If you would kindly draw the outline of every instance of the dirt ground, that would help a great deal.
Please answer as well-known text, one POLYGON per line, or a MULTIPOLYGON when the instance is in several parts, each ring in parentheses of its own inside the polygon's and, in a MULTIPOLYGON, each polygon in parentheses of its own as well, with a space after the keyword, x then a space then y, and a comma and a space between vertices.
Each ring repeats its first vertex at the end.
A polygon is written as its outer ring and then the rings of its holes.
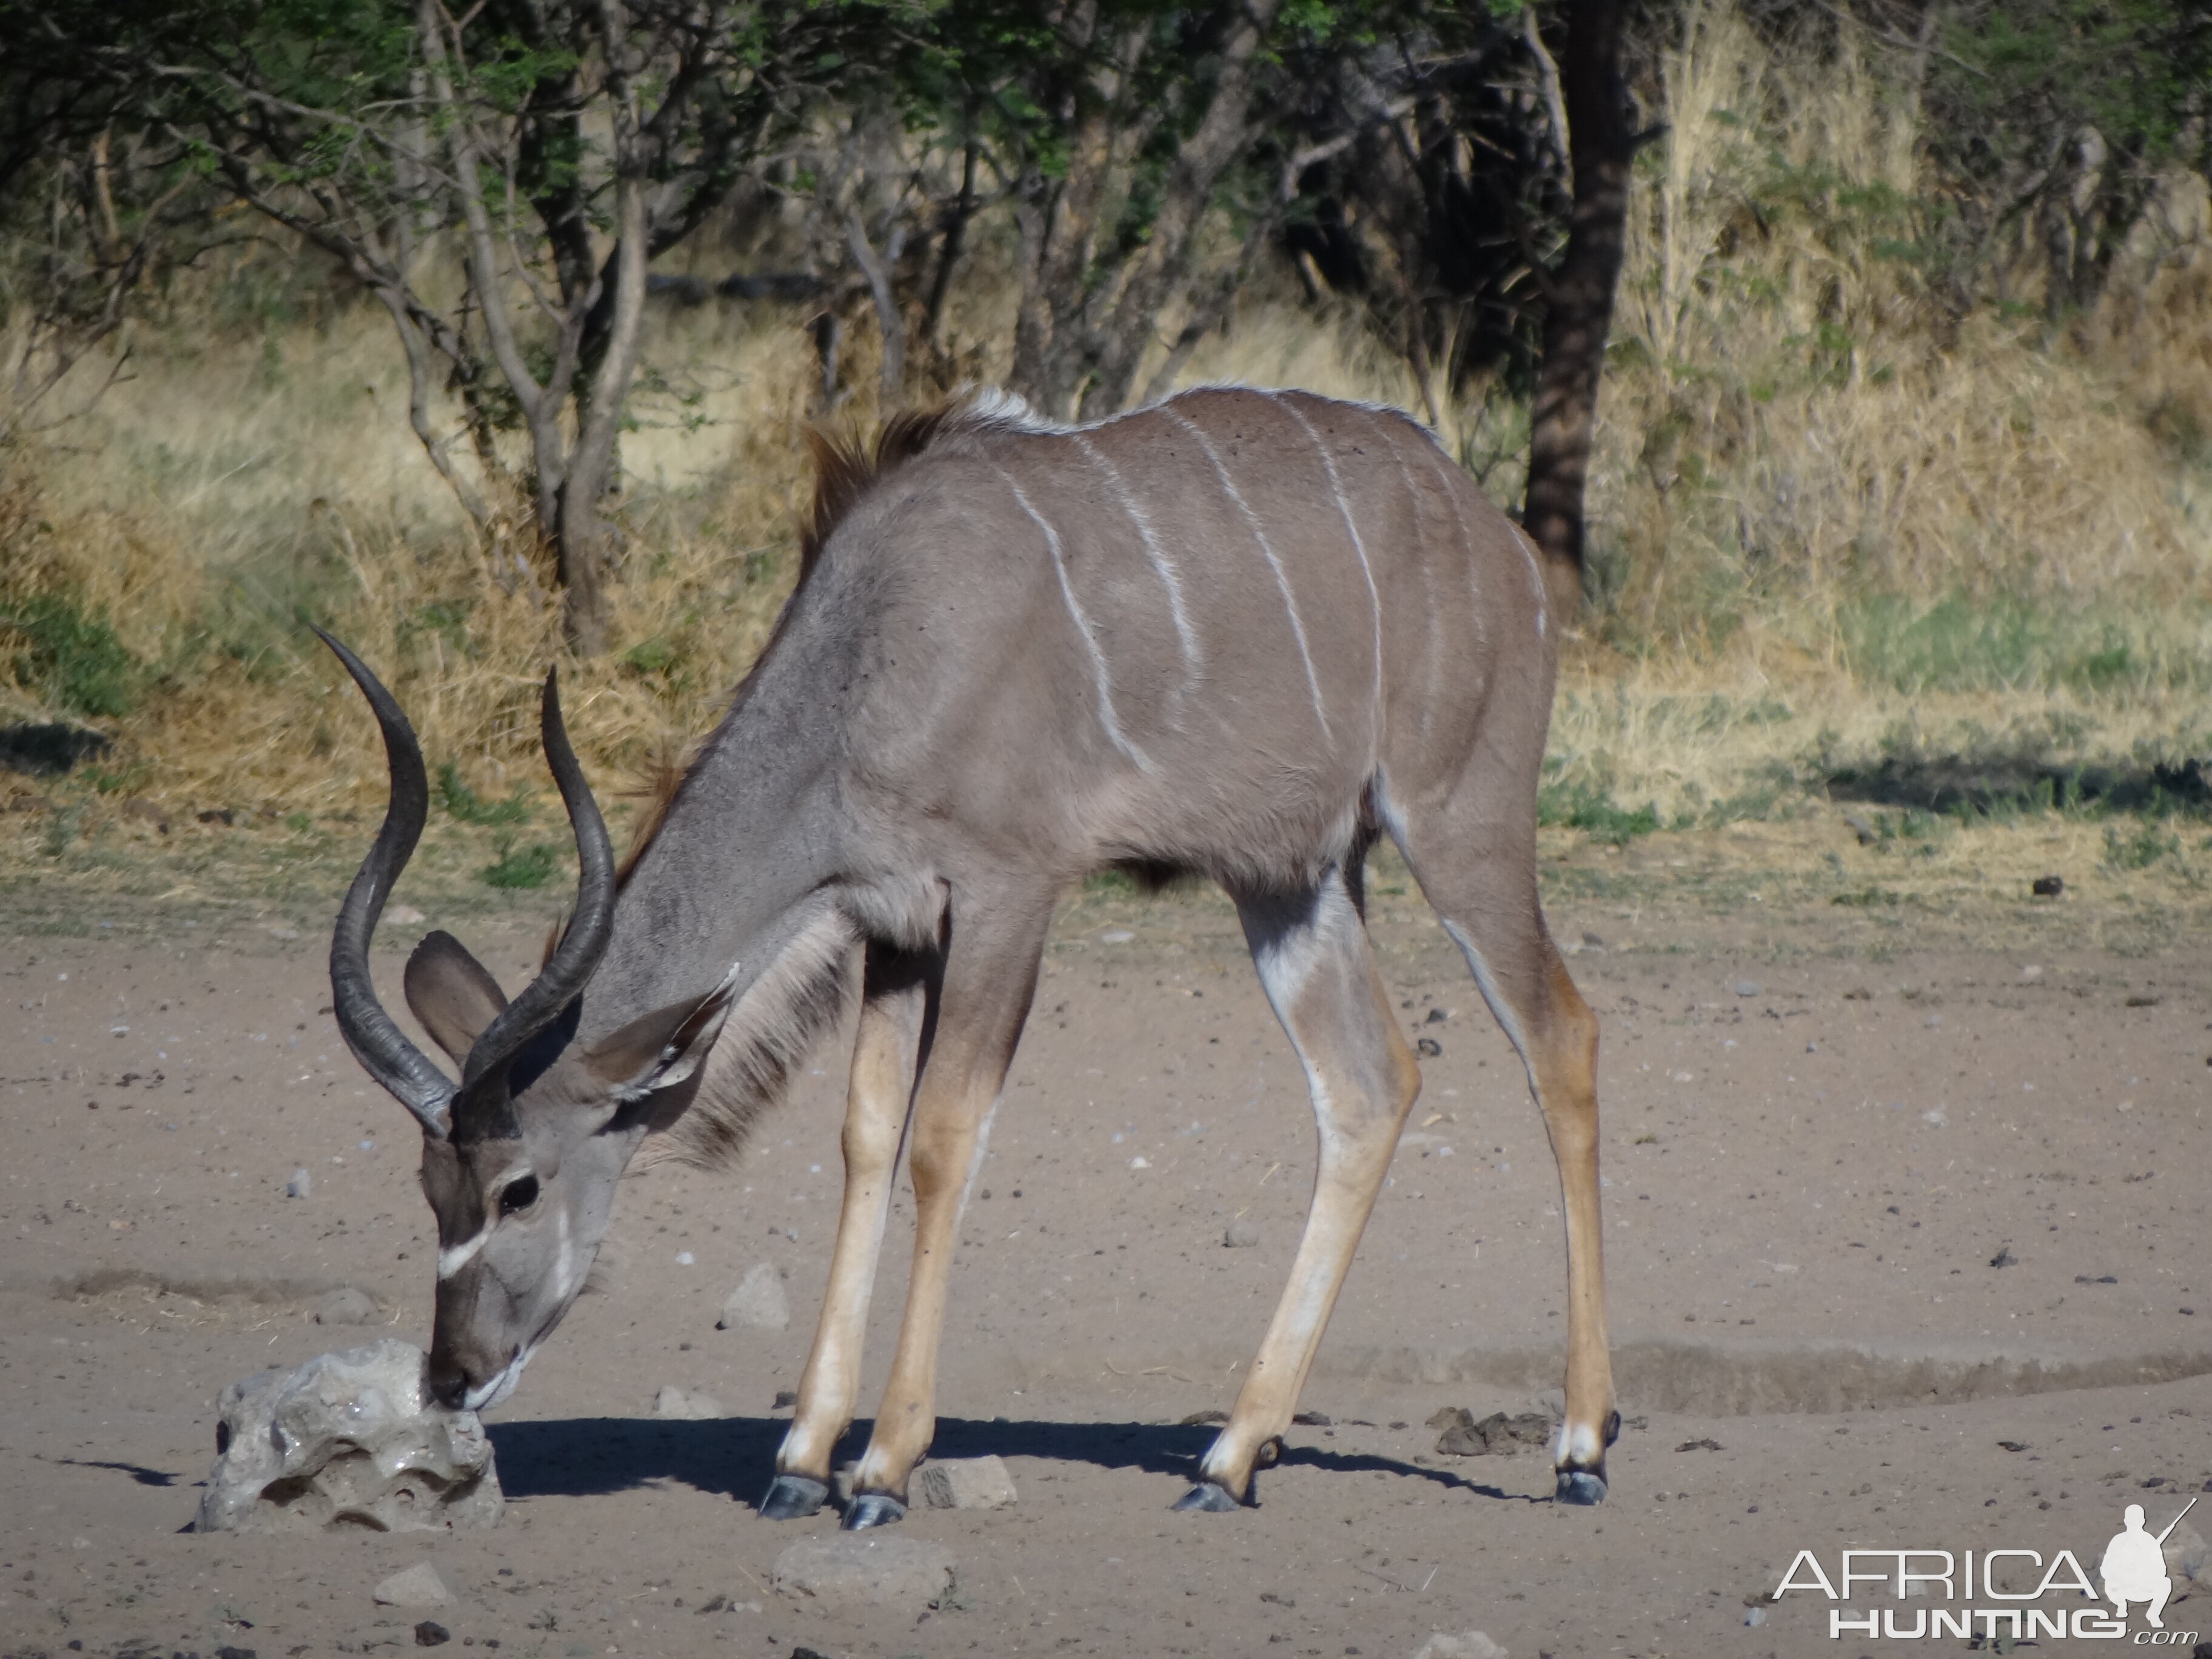
MULTIPOLYGON (((1633 903, 1633 875, 1554 890, 1553 920, 1603 1026, 1607 1244, 1624 1431, 1605 1507, 1555 1508, 1547 1457, 1441 1455, 1431 1413, 1526 1409, 1560 1374, 1564 1255, 1553 1164, 1516 1065, 1438 931, 1411 902, 1379 904, 1376 935, 1409 1031, 1440 1046, 1303 1406, 1332 1420, 1296 1429, 1252 1511, 1168 1513, 1210 1431, 1182 1419, 1230 1403, 1294 1250, 1314 1156, 1302 1085, 1218 901, 1077 905, 1063 921, 965 1233, 949 1321, 938 1454, 1005 1455, 1020 1498, 996 1513, 917 1510, 904 1528, 952 1549, 957 1591, 933 1609, 798 1606, 768 1588, 776 1553, 835 1519, 775 1525, 754 1514, 807 1343, 834 1219, 842 1055, 828 1049, 738 1171, 717 1178, 661 1166, 629 1181, 599 1278, 490 1425, 510 1510, 500 1530, 447 1540, 362 1534, 276 1540, 184 1534, 213 1451, 214 1396, 228 1381, 375 1334, 314 1324, 315 1301, 342 1283, 368 1291, 393 1333, 427 1342, 433 1254, 411 1123, 355 1068, 327 1015, 321 940, 296 928, 221 930, 117 902, 0 944, 0 1653, 294 1655, 413 1647, 417 1613, 374 1606, 370 1586, 427 1555, 463 1586, 438 1619, 461 1644, 518 1655, 1413 1654, 1432 1632, 1484 1631, 1510 1655, 1765 1656, 1918 1651, 1914 1642, 1829 1638, 1828 1613, 1909 1604, 1795 1593, 1745 1622, 1802 1548, 1834 1571, 1842 1548, 2070 1549, 2092 1568, 2130 1501, 2158 1528, 2212 1479, 2212 1270, 2204 1209, 2212 1154, 2212 955, 2188 939, 2123 955, 2028 915, 1927 936, 1824 905, 1733 920, 1633 903), (721 1299, 760 1261, 784 1273, 795 1318, 781 1333, 716 1331, 721 1299), (662 1384, 711 1393, 730 1414, 697 1422, 653 1417, 662 1384)), ((904 1276, 896 1231, 875 1309, 865 1401, 880 1389, 904 1276)), ((502 976, 522 977, 542 927, 521 914, 471 935, 502 976)), ((2212 1634, 2212 1592, 2201 1584, 2166 1625, 2212 1634)), ((416 925, 385 933, 387 1001, 416 925)))

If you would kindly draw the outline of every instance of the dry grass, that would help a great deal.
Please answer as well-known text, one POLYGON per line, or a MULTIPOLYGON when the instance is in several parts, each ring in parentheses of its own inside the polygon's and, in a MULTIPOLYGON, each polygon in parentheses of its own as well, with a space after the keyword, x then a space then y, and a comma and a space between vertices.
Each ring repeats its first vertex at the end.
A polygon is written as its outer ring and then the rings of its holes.
MULTIPOLYGON (((1590 848, 1592 881, 1650 824, 1821 903, 1867 889, 1925 910, 2055 858, 2123 913, 2154 890, 2193 906, 2202 850, 2179 829, 2154 848, 2088 810, 1914 830, 1883 877, 1850 874, 1861 852, 1826 799, 1849 774, 1942 764, 2146 775, 2212 748, 2212 259, 2199 198, 2173 191, 2102 313, 2056 341, 2039 319, 1987 309, 1960 320, 1937 304, 1915 251, 1926 199, 1911 104, 1843 41, 1771 54, 1723 4, 1695 13, 1666 66, 1666 137, 1641 161, 1592 495, 1595 599, 1562 673, 1549 777, 1559 842, 1590 848)), ((365 307, 260 330, 210 326, 188 300, 92 414, 8 459, 0 495, 0 616, 44 592, 106 620, 144 675, 136 712, 100 723, 118 745, 95 769, 35 792, 54 808, 0 817, 0 871, 47 890, 166 890, 244 895, 326 886, 382 799, 372 726, 297 618, 324 620, 388 676, 441 763, 484 799, 536 798, 532 827, 505 832, 439 817, 422 879, 465 891, 503 833, 558 841, 536 757, 533 696, 546 664, 561 662, 573 732, 604 793, 640 780, 696 741, 764 639, 789 580, 813 353, 793 314, 715 306, 656 317, 640 430, 624 439, 626 544, 614 592, 616 651, 600 662, 568 660, 542 572, 469 529, 406 428, 403 385, 380 313, 365 307), (256 842, 195 816, 217 807, 268 830, 256 842)), ((1192 361, 1184 380, 1287 384, 1412 406, 1419 394, 1407 368, 1356 325, 1261 296, 1192 361)), ((1479 395, 1448 410, 1443 440, 1504 499, 1516 495, 1525 410, 1479 395)), ((1004 370, 1006 289, 982 282, 955 297, 955 360, 981 380, 1004 370)), ((0 722, 64 714, 42 683, 0 632, 0 722)), ((854 421, 872 416, 872 343, 862 331, 848 349, 854 421)))
POLYGON ((2143 306, 2124 280, 2112 308, 2129 313, 2125 346, 2088 354, 2051 345, 2038 318, 1982 312, 1960 321, 1936 301, 1923 264, 1935 183, 1917 173, 1913 102, 1878 82, 1846 32, 1813 57, 1767 56, 1729 8, 1695 9, 1667 64, 1668 136, 1642 160, 1595 502, 1606 537, 1613 633, 1640 646, 1711 651, 1747 622, 1820 648, 1838 607, 1867 588, 1932 600, 1951 592, 2139 602, 2205 599, 2212 567, 2206 504, 2146 417, 2155 404, 2191 409, 2212 386, 2201 343, 2166 361, 2172 384, 2148 387, 2136 371, 2170 327, 2185 341, 2201 301, 2182 272, 2163 278, 2143 306))

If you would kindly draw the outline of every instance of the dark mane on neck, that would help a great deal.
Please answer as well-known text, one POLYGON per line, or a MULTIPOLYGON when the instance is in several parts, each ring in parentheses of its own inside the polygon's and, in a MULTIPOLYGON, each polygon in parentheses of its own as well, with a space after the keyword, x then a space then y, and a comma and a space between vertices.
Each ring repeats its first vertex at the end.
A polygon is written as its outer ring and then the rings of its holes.
MULTIPOLYGON (((799 592, 804 589, 830 535, 878 483, 923 453, 941 434, 971 413, 969 401, 956 398, 933 410, 898 412, 882 426, 872 447, 860 435, 834 435, 813 426, 803 434, 815 468, 815 490, 807 519, 799 529, 800 566, 797 582, 775 630, 732 699, 732 707, 742 701, 747 682, 775 649, 799 592)), ((617 872, 617 887, 625 887, 659 832, 690 769, 664 758, 655 764, 649 788, 641 794, 648 802, 617 872)), ((557 923, 546 947, 549 957, 562 927, 557 923)))
POLYGON ((945 428, 967 411, 963 402, 954 401, 928 410, 906 410, 895 415, 881 428, 871 451, 860 436, 835 436, 815 426, 805 430, 805 441, 814 464, 816 480, 810 515, 801 530, 799 585, 804 586, 830 537, 877 483, 924 452, 945 428))

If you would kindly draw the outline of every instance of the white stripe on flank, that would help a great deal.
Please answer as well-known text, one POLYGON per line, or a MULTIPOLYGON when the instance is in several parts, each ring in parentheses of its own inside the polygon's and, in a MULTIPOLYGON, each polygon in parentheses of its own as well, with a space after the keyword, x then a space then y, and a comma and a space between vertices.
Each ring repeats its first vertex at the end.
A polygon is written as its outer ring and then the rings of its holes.
POLYGON ((1088 438, 1079 434, 1073 439, 1087 457, 1103 471, 1121 506, 1138 529, 1149 559, 1167 594, 1170 613, 1177 635, 1186 672, 1186 684, 1198 673, 1200 661, 1200 647, 1186 608, 1180 576, 1158 538, 1149 517, 1126 484, 1118 470, 1088 438))
POLYGON ((1157 770, 1150 758, 1129 741, 1122 731, 1113 703, 1110 672, 1091 624, 1075 593, 1067 572, 1062 544, 1054 528, 1036 511, 1020 486, 995 459, 991 464, 1025 514, 1038 526, 1046 538, 1065 603, 1090 654, 1102 726, 1112 743, 1147 774, 1157 770))
MULTIPOLYGON (((1482 595, 1475 568, 1474 547, 1464 514, 1455 507, 1452 516, 1458 529, 1468 573, 1473 605, 1470 615, 1478 651, 1486 645, 1486 638, 1483 626, 1482 595)), ((1451 465, 1438 446, 1432 444, 1426 449, 1432 465, 1443 479, 1447 500, 1452 497, 1453 485, 1451 465)), ((1538 604, 1543 603, 1540 587, 1538 604)))
POLYGON ((1258 517, 1231 477, 1212 441, 1200 428, 1170 405, 1163 404, 1159 410, 1188 429, 1205 451, 1226 493, 1244 517, 1279 585, 1308 680, 1312 707, 1325 737, 1334 737, 1324 711, 1318 682, 1302 619, 1285 573, 1258 517))
POLYGON ((1537 609, 1537 630, 1540 639, 1547 634, 1547 594, 1533 538, 1522 527, 1508 521, 1523 553, 1530 573, 1537 609))
POLYGON ((1382 703, 1382 648, 1379 594, 1364 543, 1355 525, 1332 455, 1303 410, 1278 393, 1269 392, 1267 397, 1297 420, 1322 457, 1338 507, 1359 562, 1370 592, 1373 635, 1373 722, 1379 737, 1382 703))
MULTIPOLYGON (((1401 476, 1412 516, 1425 611, 1427 620, 1427 656, 1425 689, 1418 720, 1419 730, 1425 738, 1431 730, 1434 711, 1441 696, 1443 675, 1443 613, 1435 599, 1435 573, 1421 527, 1420 495, 1416 482, 1395 438, 1375 405, 1355 404, 1365 411, 1383 447, 1388 449, 1401 476)), ((1460 526, 1463 546, 1467 539, 1463 522, 1460 526)), ((1478 619, 1477 642, 1481 641, 1478 619)), ((1434 438, 1423 428, 1425 438, 1434 438)))

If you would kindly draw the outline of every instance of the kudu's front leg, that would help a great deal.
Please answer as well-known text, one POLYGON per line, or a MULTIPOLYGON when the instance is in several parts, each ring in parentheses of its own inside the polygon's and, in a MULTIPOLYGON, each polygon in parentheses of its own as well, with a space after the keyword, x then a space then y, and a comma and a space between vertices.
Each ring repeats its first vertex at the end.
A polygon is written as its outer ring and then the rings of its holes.
POLYGON ((776 1475, 759 1508, 766 1519, 802 1518, 817 1513, 829 1495, 834 1448, 854 1417, 866 1324, 922 1043, 939 964, 934 953, 908 953, 872 943, 866 951, 863 997, 851 1069, 842 1143, 844 1190, 828 1286, 792 1422, 775 1459, 776 1475))
POLYGON ((1240 897, 1239 910, 1263 986, 1306 1071, 1318 1132, 1319 1161, 1307 1225, 1282 1297, 1228 1422, 1200 1462, 1198 1480, 1176 1509, 1224 1510, 1252 1502, 1253 1474, 1285 1431, 1420 1084, 1418 1065, 1390 1015, 1388 994, 1373 965, 1364 930, 1340 876, 1333 870, 1316 890, 1301 895, 1240 897))
POLYGON ((842 1521, 846 1529, 860 1529, 903 1518, 910 1473, 933 1440, 936 1366, 958 1222, 984 1150, 990 1120, 1030 1003, 1050 909, 1050 897, 1003 909, 953 905, 953 932, 935 1024, 915 1095, 908 1163, 917 1203, 915 1255, 896 1356, 869 1445, 855 1471, 852 1498, 842 1521))

